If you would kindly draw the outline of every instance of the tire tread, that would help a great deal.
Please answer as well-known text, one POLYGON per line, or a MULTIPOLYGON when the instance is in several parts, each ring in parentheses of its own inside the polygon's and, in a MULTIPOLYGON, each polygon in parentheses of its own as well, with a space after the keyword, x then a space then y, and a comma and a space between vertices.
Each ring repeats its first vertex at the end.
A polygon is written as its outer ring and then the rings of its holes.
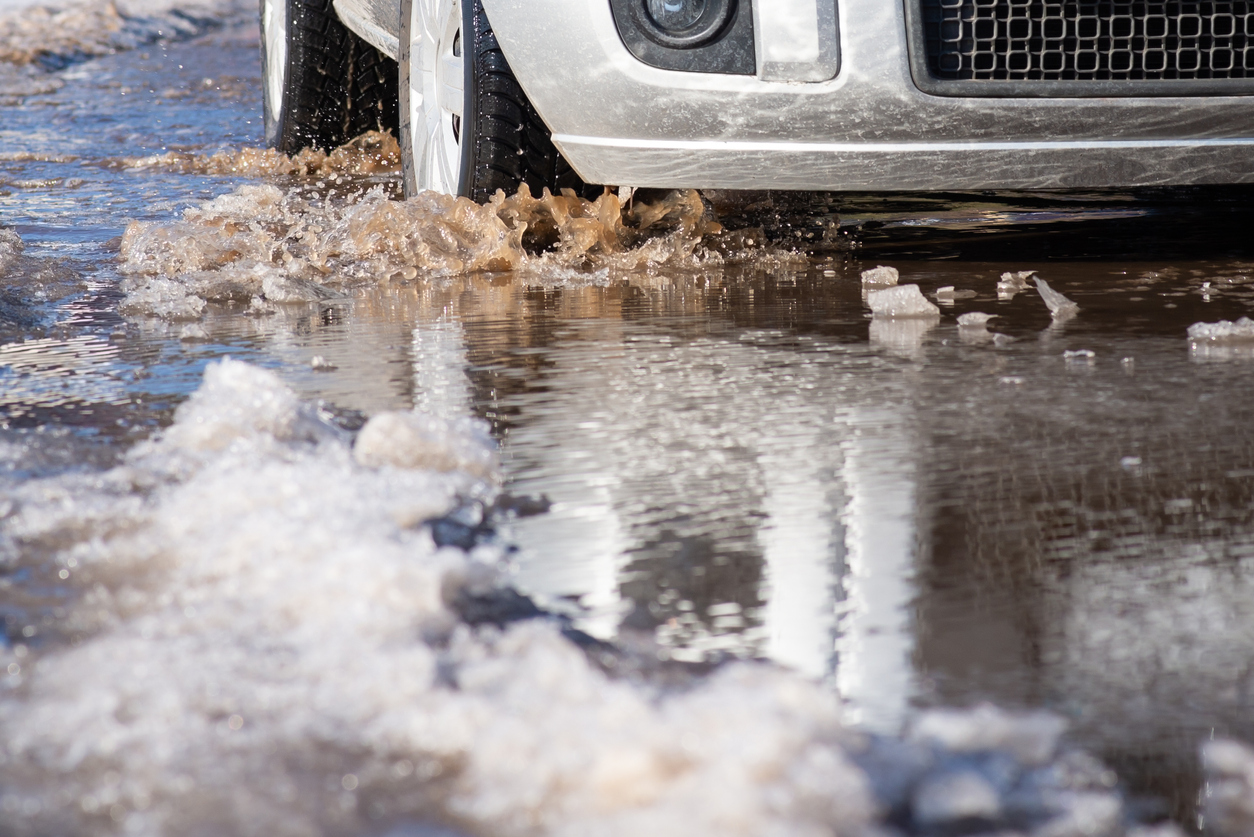
POLYGON ((288 70, 276 149, 291 155, 307 147, 322 150, 330 150, 369 130, 399 132, 397 69, 396 63, 350 30, 338 18, 330 0, 288 0, 288 70))
POLYGON ((463 137, 474 137, 474 145, 464 160, 462 193, 479 203, 486 202, 499 188, 512 195, 524 182, 536 196, 544 189, 572 188, 584 195, 601 190, 583 183, 552 143, 550 131, 531 104, 512 71, 487 18, 481 0, 462 0, 474 8, 465 20, 473 35, 463 35, 463 43, 470 53, 465 58, 471 62, 468 74, 468 130, 463 130, 463 137))

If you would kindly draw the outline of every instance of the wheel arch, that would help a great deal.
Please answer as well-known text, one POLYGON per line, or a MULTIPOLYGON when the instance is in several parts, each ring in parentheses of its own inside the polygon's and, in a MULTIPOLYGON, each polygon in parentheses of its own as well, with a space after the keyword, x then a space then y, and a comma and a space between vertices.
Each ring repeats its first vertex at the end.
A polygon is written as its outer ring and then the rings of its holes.
POLYGON ((399 0, 333 0, 333 6, 340 20, 353 32, 392 59, 399 60, 399 43, 401 27, 399 0))

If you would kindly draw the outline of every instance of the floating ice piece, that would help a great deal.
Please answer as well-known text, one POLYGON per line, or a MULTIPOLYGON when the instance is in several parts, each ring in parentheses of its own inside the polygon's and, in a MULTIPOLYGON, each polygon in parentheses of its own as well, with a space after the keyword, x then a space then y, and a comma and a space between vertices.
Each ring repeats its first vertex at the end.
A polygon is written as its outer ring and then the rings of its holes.
POLYGON ((1234 322, 1222 321, 1215 323, 1196 323, 1188 329, 1191 353, 1195 360, 1213 360, 1254 359, 1254 320, 1244 317, 1234 322))
POLYGON ((978 294, 974 291, 964 289, 962 290, 957 289, 953 286, 946 286, 938 289, 934 295, 940 301, 947 301, 952 302, 953 300, 974 298, 978 294))
POLYGON ((1029 286, 1027 281, 1037 275, 1036 271, 1028 270, 1029 271, 1007 272, 1002 273, 998 284, 999 289, 1003 288, 1010 289, 1017 291, 1026 290, 1029 286))
POLYGON ((910 740, 935 744, 956 752, 1008 751, 1024 764, 1043 765, 1053 757, 1059 737, 1067 726, 1066 720, 1049 712, 1011 713, 989 704, 982 704, 969 711, 951 710, 933 710, 922 713, 912 727, 909 736, 910 740))
POLYGON ((371 418, 359 433, 354 448, 354 457, 358 464, 368 467, 389 466, 412 469, 424 469, 443 472, 463 471, 479 478, 490 478, 497 468, 497 457, 487 428, 480 422, 469 419, 447 421, 428 414, 416 413, 386 412, 371 418))
POLYGON ((962 343, 970 345, 981 345, 993 342, 999 344, 998 339, 1005 335, 995 334, 987 330, 987 323, 993 318, 997 316, 979 312, 971 312, 958 317, 959 338, 962 343))
POLYGON ((1077 304, 1060 293, 1054 290, 1042 279, 1038 277, 1034 281, 1042 298, 1046 304, 1055 320, 1065 320, 1075 316, 1080 310, 1077 304))
POLYGON ((867 301, 875 317, 901 318, 906 317, 939 317, 940 309, 925 298, 917 285, 904 285, 868 292, 867 301))
POLYGON ((1017 272, 1006 272, 1001 275, 997 287, 998 296, 999 300, 1006 301, 1013 299, 1016 294, 1028 288, 1028 280, 1036 275, 1036 271, 1019 271, 1017 272))
POLYGON ((1070 350, 1063 353, 1064 360, 1069 364, 1094 365, 1097 354, 1091 350, 1082 349, 1080 350, 1070 350))
POLYGON ((310 361, 311 368, 315 371, 333 371, 338 368, 335 364, 329 361, 323 355, 315 355, 310 361))
POLYGON ((891 286, 897 285, 899 280, 899 271, 895 268, 881 265, 872 269, 866 270, 861 273, 861 280, 864 285, 891 286))
POLYGON ((1215 323, 1198 323, 1189 327, 1188 332, 1189 339, 1194 342, 1225 343, 1233 343, 1254 342, 1254 321, 1247 317, 1243 317, 1235 321, 1222 321, 1215 323))

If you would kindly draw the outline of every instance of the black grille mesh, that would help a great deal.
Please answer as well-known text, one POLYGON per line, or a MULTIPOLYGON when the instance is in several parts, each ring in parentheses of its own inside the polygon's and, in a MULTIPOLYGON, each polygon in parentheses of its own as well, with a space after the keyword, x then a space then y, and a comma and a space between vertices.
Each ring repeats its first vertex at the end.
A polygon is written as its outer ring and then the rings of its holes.
POLYGON ((1235 79, 1254 78, 1254 0, 1216 0, 1212 2, 1154 2, 1150 0, 920 0, 928 65, 933 77, 940 80, 1081 81, 1235 79))

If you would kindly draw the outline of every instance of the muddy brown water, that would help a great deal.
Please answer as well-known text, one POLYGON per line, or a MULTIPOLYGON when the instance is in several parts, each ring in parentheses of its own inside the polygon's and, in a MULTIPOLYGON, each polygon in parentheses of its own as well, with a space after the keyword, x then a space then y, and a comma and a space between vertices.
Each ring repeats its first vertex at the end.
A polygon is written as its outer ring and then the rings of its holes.
MULTIPOLYGON (((0 484, 109 467, 129 446, 164 426, 212 361, 229 356, 276 370, 302 397, 320 401, 347 428, 382 410, 419 407, 441 415, 485 418, 499 443, 510 494, 547 500, 548 511, 502 523, 517 588, 596 638, 632 644, 644 637, 670 659, 770 658, 831 684, 861 725, 893 733, 920 707, 991 701, 1008 707, 1053 709, 1071 721, 1071 739, 1113 764, 1139 805, 1197 827, 1198 742, 1218 735, 1254 739, 1254 357, 1248 346, 1190 349, 1189 325, 1245 317, 1254 303, 1254 192, 1230 189, 1159 190, 1132 194, 708 196, 729 227, 763 228, 773 245, 738 247, 733 258, 704 266, 546 276, 491 272, 360 285, 327 302, 280 306, 262 317, 212 302, 194 324, 120 313, 119 239, 131 220, 167 223, 184 208, 256 182, 326 191, 337 184, 255 170, 232 176, 143 158, 255 147, 261 132, 256 36, 250 23, 233 23, 194 40, 144 47, 60 70, 61 89, 10 103, 0 135, 0 220, 24 242, 0 286, 0 484), (871 322, 859 274, 884 263, 930 297, 948 285, 961 292, 933 319, 871 322), (1000 275, 1032 269, 1081 307, 1075 319, 1056 323, 1034 289, 998 296, 1000 275), (995 313, 987 329, 958 328, 957 315, 995 313)), ((77 594, 37 559, 15 557, 0 602, 9 645, 29 641, 48 651, 77 639, 64 620, 77 594)), ((347 177, 340 190, 396 189, 392 174, 347 177)))

